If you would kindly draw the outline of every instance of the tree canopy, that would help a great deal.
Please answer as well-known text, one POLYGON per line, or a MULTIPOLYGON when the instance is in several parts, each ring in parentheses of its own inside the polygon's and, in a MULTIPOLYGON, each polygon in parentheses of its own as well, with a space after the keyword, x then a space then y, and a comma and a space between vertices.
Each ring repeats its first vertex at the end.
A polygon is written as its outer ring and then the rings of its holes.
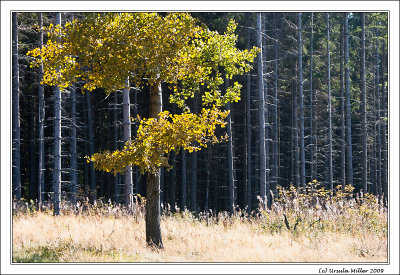
POLYGON ((251 70, 251 63, 259 50, 255 46, 250 50, 238 50, 235 45, 238 37, 234 34, 237 25, 233 20, 229 22, 226 32, 222 34, 197 25, 196 20, 186 13, 168 13, 165 17, 155 13, 105 13, 103 14, 91 14, 82 19, 67 23, 64 27, 51 25, 46 28, 49 38, 45 47, 33 50, 29 54, 37 58, 36 65, 43 59, 44 69, 43 83, 66 88, 79 80, 84 82, 83 90, 91 91, 101 87, 109 93, 125 88, 125 82, 128 77, 131 83, 139 88, 147 85, 154 87, 165 81, 174 92, 170 95, 170 102, 177 104, 185 113, 178 115, 172 115, 167 112, 160 113, 158 119, 151 118, 145 119, 138 118, 140 125, 136 139, 127 143, 123 150, 112 153, 107 151, 90 157, 97 169, 108 171, 121 172, 125 166, 139 165, 142 172, 153 171, 163 166, 168 166, 168 155, 171 151, 183 148, 192 151, 206 146, 207 142, 217 142, 223 139, 216 137, 216 126, 223 126, 228 113, 220 108, 228 102, 237 102, 240 98, 240 84, 235 82, 223 91, 219 87, 227 80, 251 70), (191 113, 186 101, 202 90, 202 101, 205 108, 199 115, 191 113))

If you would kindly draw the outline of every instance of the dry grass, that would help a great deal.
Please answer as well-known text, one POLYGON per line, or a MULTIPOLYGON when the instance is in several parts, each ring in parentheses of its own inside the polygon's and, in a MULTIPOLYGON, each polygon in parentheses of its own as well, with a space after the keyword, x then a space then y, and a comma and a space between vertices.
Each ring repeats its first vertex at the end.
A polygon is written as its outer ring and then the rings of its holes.
POLYGON ((243 221, 239 217, 230 218, 220 215, 219 222, 195 219, 187 213, 164 216, 161 224, 165 249, 156 250, 145 245, 145 230, 144 219, 133 216, 99 215, 77 215, 71 214, 55 217, 47 213, 17 214, 13 219, 13 262, 20 262, 387 262, 387 236, 379 232, 351 231, 347 233, 333 230, 323 231, 318 229, 297 231, 282 229, 277 233, 272 233, 267 229, 265 217, 243 221))

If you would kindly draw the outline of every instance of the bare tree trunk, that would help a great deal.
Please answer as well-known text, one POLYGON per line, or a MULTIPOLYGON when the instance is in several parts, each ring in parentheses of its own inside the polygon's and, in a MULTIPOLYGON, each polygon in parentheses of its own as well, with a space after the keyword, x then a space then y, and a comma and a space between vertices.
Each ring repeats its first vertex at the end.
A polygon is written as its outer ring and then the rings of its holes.
POLYGON ((387 141, 387 110, 386 105, 387 107, 386 94, 385 80, 386 68, 386 58, 385 47, 385 43, 383 40, 382 45, 382 109, 383 113, 382 115, 383 119, 382 128, 383 128, 382 133, 382 140, 383 144, 382 146, 383 150, 382 155, 383 153, 383 165, 382 178, 383 184, 384 200, 384 204, 387 205, 388 193, 388 186, 387 171, 388 159, 387 152, 388 154, 387 141))
MULTIPOLYGON (((41 83, 43 79, 43 62, 40 63, 39 70, 39 88, 38 92, 39 96, 39 109, 38 128, 39 134, 38 143, 39 141, 38 148, 38 190, 38 196, 39 210, 44 200, 44 168, 44 124, 45 114, 44 91, 44 87, 41 83)), ((43 46, 43 32, 42 30, 43 26, 43 22, 42 13, 39 13, 40 43, 40 48, 44 47, 43 46)))
POLYGON ((299 163, 300 165, 299 156, 299 138, 298 131, 299 133, 298 120, 298 100, 297 85, 294 84, 293 91, 293 130, 292 134, 293 142, 292 140, 293 146, 294 160, 294 164, 292 167, 294 166, 294 179, 296 187, 297 188, 301 187, 300 186, 300 168, 299 163))
MULTIPOLYGON (((127 78, 125 82, 125 87, 123 90, 123 140, 124 144, 131 139, 131 130, 130 107, 130 90, 129 79, 127 78)), ((133 191, 132 182, 132 166, 127 166, 124 175, 125 197, 125 204, 128 209, 132 210, 133 191)))
POLYGON ((186 199, 187 197, 187 179, 186 175, 187 171, 187 165, 186 161, 187 161, 186 155, 186 151, 183 149, 181 150, 182 158, 181 179, 182 183, 181 200, 181 209, 182 211, 185 209, 187 201, 186 199))
POLYGON ((367 175, 367 131, 366 126, 367 122, 366 113, 366 83, 365 60, 365 13, 362 13, 362 43, 361 66, 361 117, 362 139, 362 180, 363 192, 366 193, 368 192, 367 184, 368 180, 367 175))
MULTIPOLYGON (((377 154, 378 152, 377 161, 377 186, 378 190, 379 202, 381 201, 382 193, 382 160, 381 127, 381 106, 380 101, 381 103, 380 84, 380 76, 379 53, 379 43, 377 39, 376 44, 376 91, 377 95, 376 102, 377 106, 376 110, 377 116, 376 118, 377 122, 377 154)), ((378 35, 378 31, 376 29, 376 37, 380 37, 378 35)))
MULTIPOLYGON (((118 150, 119 131, 118 126, 118 95, 116 91, 114 94, 113 119, 113 125, 114 137, 113 144, 114 150, 118 150)), ((119 203, 120 201, 119 179, 119 178, 118 174, 114 176, 114 199, 116 203, 119 203)))
POLYGON ((257 45, 261 50, 258 56, 258 79, 259 101, 259 133, 260 167, 260 182, 259 180, 260 188, 260 197, 263 201, 264 209, 266 206, 266 161, 265 138, 265 110, 264 87, 263 67, 262 32, 262 13, 257 13, 257 45))
MULTIPOLYGON (((146 196, 146 214, 145 218, 146 222, 146 241, 148 245, 153 246, 153 245, 159 248, 163 248, 163 244, 162 240, 160 224, 160 169, 155 173, 147 173, 146 196)), ((162 111, 162 99, 161 82, 155 85, 150 87, 150 93, 149 116, 151 118, 157 118, 159 113, 162 111)))
POLYGON ((333 175, 332 154, 332 120, 331 87, 331 80, 330 59, 330 29, 329 18, 329 14, 328 12, 326 17, 327 33, 327 59, 328 65, 327 63, 328 71, 328 119, 329 121, 328 136, 328 179, 329 187, 333 193, 334 186, 333 185, 333 175))
MULTIPOLYGON (((252 175, 251 171, 252 165, 252 159, 251 136, 251 112, 250 114, 251 106, 251 78, 250 71, 247 75, 247 79, 246 108, 246 121, 247 143, 247 208, 249 214, 251 212, 252 196, 252 175)), ((248 29, 247 34, 247 48, 250 49, 250 29, 248 29)))
POLYGON ((344 66, 344 21, 341 25, 340 54, 340 84, 341 96, 340 94, 341 102, 341 119, 340 117, 341 125, 340 137, 341 147, 341 157, 340 166, 342 186, 344 190, 346 183, 346 147, 345 130, 346 132, 345 123, 345 101, 344 66))
POLYGON ((304 113, 303 92, 303 75, 302 68, 303 70, 302 61, 302 49, 303 45, 301 33, 302 29, 301 24, 301 13, 298 13, 298 45, 299 71, 299 99, 300 131, 300 177, 301 185, 304 189, 305 185, 305 158, 304 135, 304 113))
POLYGON ((12 98, 13 108, 12 107, 13 136, 13 194, 17 200, 21 200, 21 168, 20 164, 21 160, 20 145, 20 124, 19 101, 19 72, 18 49, 18 28, 17 13, 13 11, 12 16, 12 98))
POLYGON ((71 90, 72 103, 71 110, 71 149, 70 147, 71 153, 71 161, 70 166, 71 172, 70 170, 71 175, 70 178, 71 182, 70 186, 71 190, 70 189, 71 195, 71 202, 74 206, 76 204, 77 188, 77 139, 76 135, 77 131, 76 118, 76 90, 75 85, 74 85, 71 90))
POLYGON ((271 190, 275 190, 278 183, 279 170, 279 166, 278 162, 279 158, 278 147, 279 140, 278 135, 278 56, 278 38, 279 40, 278 33, 276 23, 277 18, 275 13, 274 22, 274 31, 275 35, 274 48, 274 85, 273 108, 273 125, 272 129, 273 143, 272 155, 273 155, 272 179, 272 183, 271 190))
POLYGON ((176 164, 176 154, 175 152, 171 152, 172 164, 173 167, 171 171, 170 184, 170 201, 173 213, 174 211, 175 213, 176 192, 176 173, 177 169, 176 164))
MULTIPOLYGON (((86 91, 87 110, 88 124, 89 146, 89 153, 91 156, 94 155, 94 137, 93 126, 92 109, 91 105, 90 92, 86 91)), ((89 198, 91 203, 93 203, 97 199, 96 180, 94 165, 92 162, 89 164, 90 174, 90 194, 89 198)))
MULTIPOLYGON (((191 180, 191 197, 190 210, 193 211, 197 211, 197 173, 198 169, 197 164, 197 153, 198 152, 194 151, 191 154, 191 174, 190 172, 191 180)), ((193 113, 197 113, 198 110, 197 105, 198 103, 197 92, 194 97, 193 106, 193 113)))
POLYGON ((345 47, 345 79, 346 101, 346 129, 347 151, 347 162, 346 160, 347 168, 347 172, 348 184, 352 186, 353 184, 353 173, 352 142, 351 118, 351 109, 350 86, 350 76, 349 53, 349 44, 348 21, 348 13, 345 13, 344 31, 345 37, 345 43, 344 41, 345 47))
MULTIPOLYGON (((232 118, 230 104, 229 102, 226 107, 229 112, 230 112, 227 118, 227 126, 228 142, 227 146, 228 160, 228 208, 230 213, 233 214, 234 212, 235 197, 234 196, 234 185, 233 154, 233 149, 232 118)), ((225 88, 226 90, 229 86, 229 80, 225 78, 225 88)))
MULTIPOLYGON (((54 119, 54 173, 53 194, 53 198, 54 208, 53 215, 60 215, 61 189, 61 93, 60 89, 57 85, 55 88, 55 99, 54 108, 55 112, 54 119)), ((57 25, 61 26, 61 13, 56 13, 56 27, 57 25)))
POLYGON ((314 155, 314 146, 315 142, 314 138, 313 125, 314 112, 313 107, 313 33, 314 35, 313 26, 313 13, 311 13, 311 29, 310 50, 310 158, 311 166, 310 164, 311 172, 311 180, 316 180, 317 178, 316 170, 314 166, 315 166, 314 155))

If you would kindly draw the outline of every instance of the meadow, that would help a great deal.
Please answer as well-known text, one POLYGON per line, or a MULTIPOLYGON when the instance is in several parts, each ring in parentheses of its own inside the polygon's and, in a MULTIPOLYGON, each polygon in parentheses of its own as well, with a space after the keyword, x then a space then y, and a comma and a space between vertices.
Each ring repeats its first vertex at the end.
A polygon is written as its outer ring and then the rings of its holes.
POLYGON ((13 262, 180 262, 305 262, 309 263, 344 262, 387 262, 388 243, 387 236, 387 209, 373 196, 368 194, 351 196, 352 187, 336 190, 334 195, 323 188, 318 188, 317 183, 310 183, 305 190, 297 192, 295 188, 279 189, 279 195, 274 199, 271 209, 259 209, 248 214, 246 210, 240 210, 231 215, 225 212, 217 213, 207 212, 195 214, 177 209, 172 212, 167 205, 163 211, 161 225, 164 246, 161 250, 146 246, 145 237, 144 204, 136 204, 133 212, 128 212, 123 207, 111 203, 81 204, 73 211, 65 203, 60 216, 52 216, 50 209, 38 211, 33 204, 28 203, 14 208, 12 233, 13 251, 13 262))

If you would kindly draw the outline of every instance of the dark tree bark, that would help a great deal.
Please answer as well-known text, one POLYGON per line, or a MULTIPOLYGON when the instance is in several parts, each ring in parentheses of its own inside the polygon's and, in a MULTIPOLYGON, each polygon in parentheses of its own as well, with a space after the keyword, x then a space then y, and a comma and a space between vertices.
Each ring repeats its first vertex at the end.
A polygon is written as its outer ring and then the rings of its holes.
MULTIPOLYGON (((159 248, 163 248, 163 244, 162 240, 160 224, 160 169, 155 173, 147 173, 146 192, 146 214, 145 218, 146 224, 146 241, 149 246, 154 246, 159 248)), ((149 116, 151 118, 157 118, 159 113, 162 111, 162 97, 161 82, 150 87, 150 93, 149 116)))
POLYGON ((12 193, 18 201, 21 199, 21 169, 20 162, 21 164, 20 133, 20 126, 19 97, 19 72, 18 49, 18 26, 17 13, 13 11, 12 16, 12 105, 13 103, 12 112, 12 118, 13 148, 13 191, 12 193))
MULTIPOLYGON (((197 163, 197 158, 198 156, 196 151, 191 152, 191 171, 190 175, 191 185, 191 197, 190 210, 196 212, 197 210, 197 174, 198 170, 197 163)), ((192 109, 193 113, 197 113, 198 110, 197 105, 198 103, 197 92, 194 97, 193 105, 192 109)))

